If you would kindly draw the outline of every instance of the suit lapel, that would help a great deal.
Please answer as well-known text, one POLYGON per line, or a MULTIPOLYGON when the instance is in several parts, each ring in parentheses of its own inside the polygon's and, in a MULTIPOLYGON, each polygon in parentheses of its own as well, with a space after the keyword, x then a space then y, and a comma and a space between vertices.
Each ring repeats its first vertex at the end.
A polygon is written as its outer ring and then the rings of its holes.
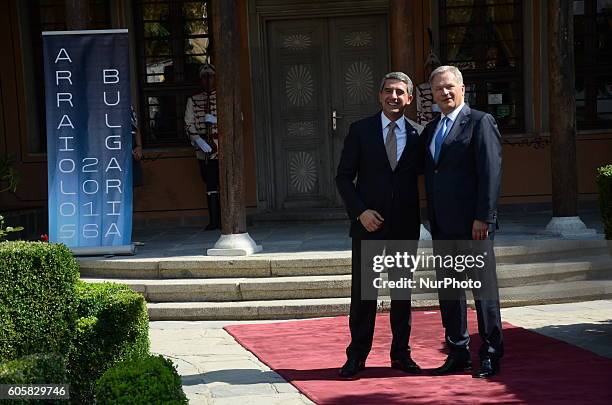
POLYGON ((432 141, 436 131, 436 129, 440 121, 441 116, 437 116, 439 117, 432 123, 430 127, 431 129, 432 130, 427 133, 427 146, 428 148, 432 141))
POLYGON ((426 126, 421 125, 414 121, 410 119, 405 117, 405 120, 409 126, 412 126, 415 131, 416 129, 416 133, 420 136, 423 131, 424 131, 425 127, 426 126))
POLYGON ((405 131, 406 135, 406 140, 404 148, 401 155, 398 160, 398 167, 403 160, 405 156, 409 155, 410 151, 408 150, 413 147, 415 136, 417 140, 419 135, 419 130, 413 126, 411 122, 408 119, 404 118, 405 131))
POLYGON ((444 140, 442 147, 440 151, 440 155, 438 161, 439 163, 443 158, 443 156, 448 145, 450 145, 463 131, 467 126, 470 119, 471 110, 466 104, 464 106, 457 116, 450 131, 444 140))
POLYGON ((382 134, 382 124, 380 112, 370 118, 370 127, 369 136, 373 137, 372 141, 376 149, 372 151, 373 155, 377 154, 381 156, 380 158, 384 158, 391 171, 391 168, 389 164, 382 134))
POLYGON ((426 146, 426 159, 430 160, 433 165, 435 165, 435 163, 431 154, 430 150, 430 146, 434 136, 441 117, 439 114, 438 117, 432 123, 428 124, 427 128, 430 129, 425 133, 426 139, 425 148, 426 146))

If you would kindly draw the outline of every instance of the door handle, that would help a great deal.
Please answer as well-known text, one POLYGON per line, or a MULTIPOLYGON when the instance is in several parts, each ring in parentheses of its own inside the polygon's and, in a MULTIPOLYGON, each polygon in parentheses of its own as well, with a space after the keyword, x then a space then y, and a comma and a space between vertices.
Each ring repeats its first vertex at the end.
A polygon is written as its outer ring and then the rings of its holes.
POLYGON ((337 115, 337 111, 333 109, 332 114, 332 127, 333 131, 336 131, 337 129, 337 119, 342 119, 343 117, 337 115))

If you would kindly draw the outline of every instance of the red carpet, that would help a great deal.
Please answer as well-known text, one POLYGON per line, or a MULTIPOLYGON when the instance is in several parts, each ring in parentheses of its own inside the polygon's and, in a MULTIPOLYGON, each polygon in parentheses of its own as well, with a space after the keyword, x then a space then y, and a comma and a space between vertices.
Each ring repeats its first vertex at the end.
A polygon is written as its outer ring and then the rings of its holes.
MULTIPOLYGON (((503 360, 501 373, 490 380, 473 379, 469 374, 439 377, 426 375, 411 376, 389 368, 389 348, 391 339, 388 314, 378 314, 373 348, 368 358, 365 370, 356 381, 340 381, 337 376, 338 369, 345 361, 345 348, 348 342, 348 317, 341 317, 277 323, 229 326, 225 328, 236 340, 317 404, 462 404, 485 403, 590 404, 612 404, 612 361, 575 346, 505 323, 504 332, 506 354, 503 360)), ((441 365, 445 357, 443 350, 443 334, 438 311, 413 312, 411 344, 413 359, 425 370, 441 365)), ((474 312, 469 315, 470 323, 472 358, 476 361, 479 342, 474 312)))

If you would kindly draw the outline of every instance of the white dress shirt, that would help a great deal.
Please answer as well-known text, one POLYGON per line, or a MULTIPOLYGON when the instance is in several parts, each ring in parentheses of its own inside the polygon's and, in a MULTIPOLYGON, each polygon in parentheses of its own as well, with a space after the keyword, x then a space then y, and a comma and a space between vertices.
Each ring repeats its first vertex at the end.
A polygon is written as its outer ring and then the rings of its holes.
MULTIPOLYGON (((395 122, 396 124, 395 132, 397 143, 397 160, 399 160, 404 149, 406 144, 406 133, 405 120, 403 116, 395 122)), ((389 124, 392 122, 381 111, 381 115, 383 138, 383 143, 386 144, 387 137, 389 130, 389 124)))
POLYGON ((441 114, 440 119, 434 132, 434 136, 432 138, 429 148, 432 157, 436 156, 435 155, 435 140, 436 136, 435 136, 438 132, 442 124, 442 122, 445 117, 451 121, 447 124, 446 135, 447 137, 449 133, 453 126, 458 115, 463 107, 464 107, 465 103, 462 103, 451 112, 447 115, 441 114))

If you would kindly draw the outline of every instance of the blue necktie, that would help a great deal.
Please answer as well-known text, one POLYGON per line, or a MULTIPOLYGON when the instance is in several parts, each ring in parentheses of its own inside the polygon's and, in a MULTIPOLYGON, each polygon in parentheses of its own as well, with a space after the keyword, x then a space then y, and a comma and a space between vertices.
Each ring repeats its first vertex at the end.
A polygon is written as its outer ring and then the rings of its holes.
POLYGON ((446 136, 449 124, 450 120, 448 117, 444 117, 441 125, 438 131, 435 135, 435 147, 434 160, 436 164, 438 161, 442 145, 446 136))

